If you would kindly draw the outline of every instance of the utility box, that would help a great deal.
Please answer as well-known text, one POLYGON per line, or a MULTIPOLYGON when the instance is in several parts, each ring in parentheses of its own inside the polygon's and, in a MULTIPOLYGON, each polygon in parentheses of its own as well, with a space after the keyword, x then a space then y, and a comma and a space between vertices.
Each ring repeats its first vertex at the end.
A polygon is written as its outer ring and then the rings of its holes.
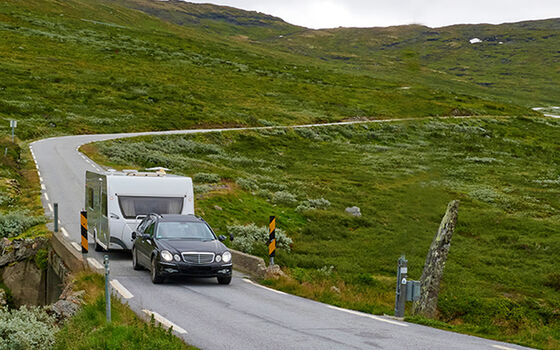
POLYGON ((409 301, 416 301, 416 300, 420 299, 420 294, 421 288, 420 281, 408 280, 406 284, 406 300, 409 301))

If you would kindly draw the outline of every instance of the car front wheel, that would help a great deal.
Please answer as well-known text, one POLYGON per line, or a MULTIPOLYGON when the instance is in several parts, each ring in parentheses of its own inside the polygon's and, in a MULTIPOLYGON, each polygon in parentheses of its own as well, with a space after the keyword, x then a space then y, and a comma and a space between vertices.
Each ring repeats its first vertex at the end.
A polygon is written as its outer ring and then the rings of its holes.
POLYGON ((157 269, 157 265, 155 257, 153 257, 151 261, 151 277, 152 283, 157 284, 159 284, 163 282, 163 278, 160 274, 157 269))

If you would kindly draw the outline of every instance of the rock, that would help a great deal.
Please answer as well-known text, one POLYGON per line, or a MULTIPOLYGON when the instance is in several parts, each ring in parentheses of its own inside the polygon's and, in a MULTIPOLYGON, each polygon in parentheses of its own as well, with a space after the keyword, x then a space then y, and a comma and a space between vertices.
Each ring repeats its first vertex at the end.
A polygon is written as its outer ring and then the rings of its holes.
POLYGON ((222 211, 223 209, 223 208, 217 205, 215 205, 214 208, 216 210, 222 211))
POLYGON ((457 223, 458 213, 459 201, 455 200, 449 203, 445 214, 440 224, 438 231, 433 240, 425 261, 424 269, 420 280, 421 286, 421 292, 420 299, 414 303, 413 308, 414 313, 425 317, 432 318, 436 315, 440 282, 443 276, 443 272, 450 247, 452 236, 457 223))
POLYGON ((335 286, 331 286, 330 290, 335 293, 340 294, 340 292, 341 292, 339 288, 335 286))
POLYGON ((361 217, 361 212, 359 207, 355 206, 351 207, 347 207, 344 211, 356 217, 361 217))
POLYGON ((44 282, 43 277, 43 272, 35 265, 34 261, 23 261, 17 263, 8 265, 3 268, 1 278, 6 286, 12 291, 14 299, 16 305, 30 304, 35 305, 41 305, 44 301, 44 293, 39 287, 44 282))
POLYGON ((62 299, 53 304, 48 307, 48 312, 56 316, 57 321, 59 322, 68 318, 72 317, 80 308, 80 304, 67 300, 62 299))
POLYGON ((271 265, 267 267, 265 274, 265 278, 268 279, 277 279, 281 277, 286 277, 285 273, 282 271, 279 265, 271 265))

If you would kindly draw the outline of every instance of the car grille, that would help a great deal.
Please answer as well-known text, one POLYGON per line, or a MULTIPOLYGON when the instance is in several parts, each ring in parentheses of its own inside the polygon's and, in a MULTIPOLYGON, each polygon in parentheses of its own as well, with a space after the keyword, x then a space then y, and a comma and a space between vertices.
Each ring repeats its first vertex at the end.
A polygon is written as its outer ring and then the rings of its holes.
POLYGON ((182 254, 184 262, 195 264, 203 264, 212 263, 214 260, 215 255, 214 253, 206 252, 207 253, 201 252, 183 252, 182 254))

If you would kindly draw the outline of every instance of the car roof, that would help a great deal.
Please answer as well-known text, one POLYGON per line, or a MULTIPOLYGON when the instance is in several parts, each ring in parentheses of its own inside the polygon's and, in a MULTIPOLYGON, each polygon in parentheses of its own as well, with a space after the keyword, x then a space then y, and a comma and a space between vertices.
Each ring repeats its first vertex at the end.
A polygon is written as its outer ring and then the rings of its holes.
POLYGON ((160 222, 205 222, 200 218, 199 218, 192 214, 183 215, 177 214, 165 214, 161 215, 157 215, 159 219, 160 222))

